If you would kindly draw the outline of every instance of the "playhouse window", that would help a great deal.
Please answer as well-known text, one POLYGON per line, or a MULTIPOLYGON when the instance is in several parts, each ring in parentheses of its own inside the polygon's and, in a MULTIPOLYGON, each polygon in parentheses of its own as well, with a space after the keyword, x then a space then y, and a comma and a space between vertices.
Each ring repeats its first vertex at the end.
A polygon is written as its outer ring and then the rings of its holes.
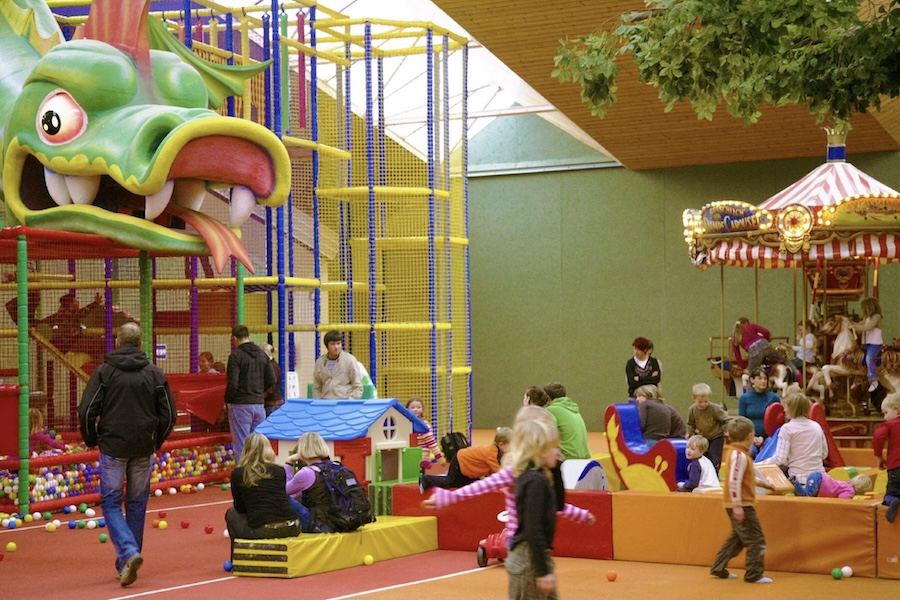
POLYGON ((392 440, 396 438, 397 434, 397 426, 395 420, 393 416, 389 416, 384 419, 382 426, 383 426, 383 434, 385 440, 392 440))

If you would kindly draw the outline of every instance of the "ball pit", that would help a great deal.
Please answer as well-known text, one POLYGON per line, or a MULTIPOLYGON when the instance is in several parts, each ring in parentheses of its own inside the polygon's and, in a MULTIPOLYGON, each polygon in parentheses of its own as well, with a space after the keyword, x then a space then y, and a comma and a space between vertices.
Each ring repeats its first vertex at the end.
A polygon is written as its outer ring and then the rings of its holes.
MULTIPOLYGON (((77 451, 33 458, 29 462, 29 510, 62 510, 66 513, 86 513, 89 504, 99 504, 99 454, 97 450, 86 450, 83 446, 71 445, 77 451)), ((226 481, 235 464, 228 434, 217 434, 198 436, 169 440, 157 454, 151 471, 151 488, 157 496, 163 493, 178 493, 180 486, 188 486, 192 493, 196 484, 226 481)), ((19 502, 18 460, 0 457, 0 510, 15 512, 19 502)))

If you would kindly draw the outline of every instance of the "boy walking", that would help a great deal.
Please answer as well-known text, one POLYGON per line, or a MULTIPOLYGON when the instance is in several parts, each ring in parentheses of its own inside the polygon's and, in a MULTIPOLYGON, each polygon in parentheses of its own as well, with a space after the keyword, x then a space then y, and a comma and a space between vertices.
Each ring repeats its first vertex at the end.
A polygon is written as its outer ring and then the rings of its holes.
POLYGON ((752 583, 771 583, 772 579, 764 576, 764 556, 766 549, 765 538, 755 511, 755 486, 773 489, 767 481, 756 480, 753 463, 748 452, 754 441, 754 424, 745 417, 736 417, 728 421, 724 429, 730 443, 725 445, 723 459, 725 464, 724 477, 724 504, 732 526, 732 531, 718 553, 710 570, 711 575, 725 579, 736 578, 726 568, 729 561, 746 548, 744 581, 752 583))
POLYGON ((873 438, 873 448, 880 469, 887 469, 888 479, 883 504, 889 507, 885 516, 891 524, 895 521, 900 503, 900 393, 891 393, 886 396, 882 403, 881 409, 886 421, 876 428, 873 438), (887 448, 887 457, 883 456, 885 444, 887 448))

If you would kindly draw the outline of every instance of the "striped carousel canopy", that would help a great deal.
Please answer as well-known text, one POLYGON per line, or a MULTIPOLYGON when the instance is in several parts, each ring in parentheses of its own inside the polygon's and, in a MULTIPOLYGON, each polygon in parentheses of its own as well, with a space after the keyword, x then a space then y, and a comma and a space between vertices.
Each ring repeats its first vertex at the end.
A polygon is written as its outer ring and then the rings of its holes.
POLYGON ((779 268, 826 260, 843 260, 876 257, 891 260, 900 259, 900 193, 843 161, 843 145, 835 159, 829 146, 829 161, 813 170, 801 179, 757 206, 739 202, 715 202, 698 210, 690 209, 684 212, 685 236, 693 263, 702 270, 710 265, 757 266, 764 268, 779 268))

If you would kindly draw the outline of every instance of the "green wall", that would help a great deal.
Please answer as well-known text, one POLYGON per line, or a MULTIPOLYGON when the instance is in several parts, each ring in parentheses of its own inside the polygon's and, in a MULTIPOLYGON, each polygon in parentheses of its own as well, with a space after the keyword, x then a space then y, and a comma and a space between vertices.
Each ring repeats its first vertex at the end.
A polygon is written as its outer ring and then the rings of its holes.
MULTIPOLYGON (((717 200, 734 199, 758 204, 823 163, 823 158, 633 172, 620 167, 565 171, 552 149, 559 140, 571 157, 571 138, 556 139, 531 115, 489 127, 471 141, 471 174, 488 173, 491 165, 515 165, 523 144, 529 144, 527 169, 541 162, 534 149, 544 149, 548 171, 472 176, 469 185, 469 222, 472 318, 474 427, 483 429, 510 423, 527 387, 558 380, 566 384, 570 396, 579 403, 589 429, 600 431, 606 405, 627 399, 624 369, 634 336, 651 338, 663 367, 663 397, 686 415, 693 383, 709 382, 719 402, 723 395, 709 368, 710 336, 719 336, 722 320, 722 280, 724 276, 724 318, 726 335, 739 315, 754 319, 757 294, 759 321, 777 336, 793 336, 795 319, 802 316, 802 272, 791 270, 762 270, 714 267, 702 272, 691 265, 683 237, 682 212, 717 200), (530 138, 527 133, 533 124, 539 134, 530 138)), ((900 301, 900 265, 884 265, 881 270, 880 297, 885 315, 884 339, 900 336, 900 301)), ((848 140, 848 158, 855 166, 893 188, 900 189, 900 153, 852 155, 852 132, 848 140)))

